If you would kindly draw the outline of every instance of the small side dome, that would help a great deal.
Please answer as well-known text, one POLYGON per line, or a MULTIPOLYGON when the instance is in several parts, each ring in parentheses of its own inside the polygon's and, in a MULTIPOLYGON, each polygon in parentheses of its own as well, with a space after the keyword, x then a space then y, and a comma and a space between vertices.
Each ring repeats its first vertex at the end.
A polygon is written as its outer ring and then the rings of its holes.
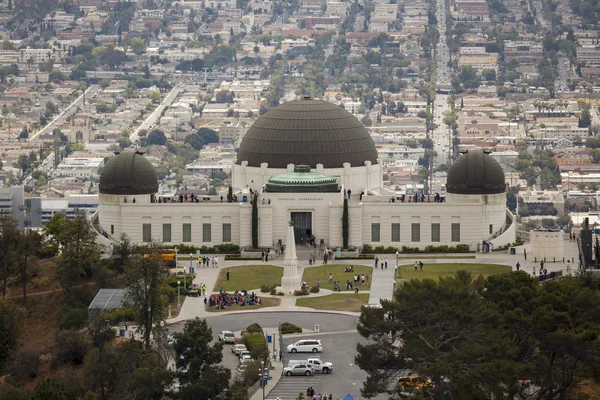
POLYGON ((140 152, 122 152, 110 158, 106 164, 100 176, 99 183, 99 191, 101 194, 122 195, 130 195, 153 194, 158 192, 158 180, 156 172, 153 166, 148 160, 144 158, 140 152))
POLYGON ((478 149, 472 149, 456 159, 448 171, 447 180, 447 192, 455 194, 478 195, 496 194, 505 193, 506 188, 504 171, 501 165, 493 158, 483 151, 478 149))

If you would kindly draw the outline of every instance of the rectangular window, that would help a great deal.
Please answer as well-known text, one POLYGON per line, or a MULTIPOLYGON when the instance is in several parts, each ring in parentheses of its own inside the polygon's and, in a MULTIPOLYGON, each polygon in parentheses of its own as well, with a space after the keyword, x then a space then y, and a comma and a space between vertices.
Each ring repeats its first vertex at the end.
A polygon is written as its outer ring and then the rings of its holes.
POLYGON ((152 238, 151 225, 150 223, 144 223, 142 226, 142 231, 143 229, 142 236, 143 236, 142 239, 143 242, 151 242, 152 238))
POLYGON ((411 226, 411 241, 414 242, 420 242, 420 223, 412 223, 411 226))
POLYGON ((192 240, 191 223, 183 223, 182 231, 183 235, 182 241, 185 242, 191 242, 192 240))
POLYGON ((171 224, 169 223, 163 223, 163 230, 162 234, 163 238, 163 242, 171 242, 171 224))
POLYGON ((440 242, 440 223, 432 223, 431 226, 431 242, 440 242))
POLYGON ((231 224, 229 223, 223 223, 222 227, 223 231, 222 238, 223 243, 229 243, 232 241, 231 236, 231 224))
POLYGON ((203 223, 203 237, 202 241, 205 242, 211 242, 211 224, 209 223, 203 223))
POLYGON ((489 234, 492 234, 493 232, 493 224, 490 224, 489 227, 489 234))
POLYGON ((380 242, 380 224, 378 223, 372 223, 371 242, 380 242))
POLYGON ((394 242, 400 242, 400 223, 392 223, 391 228, 391 241, 394 242))
POLYGON ((111 229, 111 234, 114 235, 114 225, 111 225, 110 231, 111 229))
POLYGON ((460 223, 452 223, 451 226, 451 241, 454 242, 460 242, 460 223))

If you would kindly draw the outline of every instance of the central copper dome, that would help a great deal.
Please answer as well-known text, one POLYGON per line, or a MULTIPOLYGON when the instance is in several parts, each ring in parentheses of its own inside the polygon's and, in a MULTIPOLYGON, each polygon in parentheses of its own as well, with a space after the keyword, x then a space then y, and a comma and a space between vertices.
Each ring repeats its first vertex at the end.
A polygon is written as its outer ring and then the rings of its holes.
POLYGON ((361 122, 345 109, 326 101, 306 98, 287 102, 269 111, 255 121, 243 138, 237 156, 237 164, 247 161, 250 167, 260 167, 261 163, 268 163, 269 168, 286 168, 288 164, 305 165, 315 168, 317 164, 322 164, 326 168, 340 168, 347 162, 354 166, 363 166, 365 161, 377 164, 378 155, 373 141, 361 122))

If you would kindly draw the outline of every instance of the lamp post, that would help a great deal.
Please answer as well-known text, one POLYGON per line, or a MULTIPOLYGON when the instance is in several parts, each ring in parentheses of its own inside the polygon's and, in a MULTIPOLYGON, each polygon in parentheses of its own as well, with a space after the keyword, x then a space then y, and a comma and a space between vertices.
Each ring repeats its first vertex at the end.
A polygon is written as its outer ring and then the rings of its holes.
POLYGON ((177 303, 178 310, 181 306, 180 299, 180 286, 181 282, 179 281, 177 281, 178 287, 178 305, 177 303))
POLYGON ((262 399, 265 400, 265 378, 264 361, 265 360, 261 361, 261 374, 262 384, 263 394, 262 399))
POLYGON ((398 263, 399 251, 396 251, 395 256, 396 254, 396 258, 395 273, 395 278, 399 277, 398 276, 398 263))

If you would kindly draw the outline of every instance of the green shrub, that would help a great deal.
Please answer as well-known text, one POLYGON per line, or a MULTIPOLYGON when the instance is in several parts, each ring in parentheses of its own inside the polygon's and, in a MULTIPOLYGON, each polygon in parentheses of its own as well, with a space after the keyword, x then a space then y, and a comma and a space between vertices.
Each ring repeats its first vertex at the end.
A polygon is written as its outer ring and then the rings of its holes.
POLYGON ((310 288, 310 293, 319 293, 320 289, 318 286, 314 286, 310 288))
POLYGON ((302 328, 297 326, 294 324, 287 322, 285 322, 280 325, 280 330, 282 334, 298 333, 302 333, 302 328))
POLYGON ((455 246, 442 245, 438 246, 434 246, 430 245, 425 247, 422 251, 420 248, 416 247, 402 246, 401 251, 403 253, 466 253, 470 252, 469 245, 465 244, 459 244, 455 246))
POLYGON ((168 249, 177 248, 179 254, 185 255, 194 254, 194 256, 198 250, 202 254, 240 254, 240 249, 239 245, 231 243, 224 243, 209 247, 207 246, 197 247, 193 245, 183 244, 179 244, 175 246, 163 246, 163 248, 168 249))
POLYGON ((249 261, 254 260, 259 260, 263 259, 261 257, 247 256, 242 256, 238 254, 226 254, 225 256, 225 260, 240 260, 238 261, 247 260, 249 261))
POLYGON ((373 249, 371 245, 367 244, 364 244, 362 249, 362 253, 368 254, 373 253, 373 249))
POLYGON ((42 247, 36 254, 37 258, 44 259, 54 257, 59 254, 58 253, 58 246, 49 245, 42 247))
POLYGON ((134 321, 136 316, 135 308, 124 308, 122 309, 116 310, 106 313, 101 314, 98 318, 102 320, 109 320, 111 325, 118 325, 123 322, 134 321))
POLYGON ((245 344, 252 357, 256 360, 262 357, 264 357, 264 353, 268 351, 266 338, 262 333, 262 328, 260 334, 250 334, 245 336, 244 339, 245 344))
POLYGON ((261 285, 261 292, 264 293, 269 293, 273 291, 277 286, 277 284, 265 284, 261 285))
POLYGON ((257 323, 253 323, 246 328, 245 332, 249 334, 258 333, 263 334, 263 330, 261 326, 257 323))
POLYGON ((73 287, 67 296, 65 301, 58 310, 57 323, 59 329, 82 329, 87 322, 89 305, 94 298, 94 294, 90 290, 88 286, 73 287))
POLYGON ((6 383, 0 383, 0 399, 21 400, 29 400, 32 398, 30 393, 25 390, 16 387, 10 384, 6 383))
POLYGON ((39 364, 39 350, 23 348, 16 351, 11 362, 8 367, 7 371, 14 377, 19 380, 30 379, 35 379, 37 376, 37 371, 39 364))
POLYGON ((295 290, 294 293, 295 296, 305 296, 309 294, 309 291, 307 289, 304 289, 300 290, 295 290))
POLYGON ((85 325, 88 316, 88 312, 87 308, 77 307, 73 307, 64 303, 59 309, 57 320, 57 324, 58 328, 66 330, 71 329, 82 329, 85 325))
POLYGON ((277 294, 276 289, 277 288, 272 288, 270 292, 271 295, 275 295, 277 294))
POLYGON ((89 337, 84 332, 78 331, 59 331, 57 334, 55 344, 55 352, 57 359, 65 363, 71 363, 75 365, 79 365, 82 364, 86 354, 91 348, 91 343, 89 337))
POLYGON ((374 259, 376 255, 372 254, 360 254, 357 256, 341 256, 334 258, 337 260, 347 260, 366 259, 374 259))

